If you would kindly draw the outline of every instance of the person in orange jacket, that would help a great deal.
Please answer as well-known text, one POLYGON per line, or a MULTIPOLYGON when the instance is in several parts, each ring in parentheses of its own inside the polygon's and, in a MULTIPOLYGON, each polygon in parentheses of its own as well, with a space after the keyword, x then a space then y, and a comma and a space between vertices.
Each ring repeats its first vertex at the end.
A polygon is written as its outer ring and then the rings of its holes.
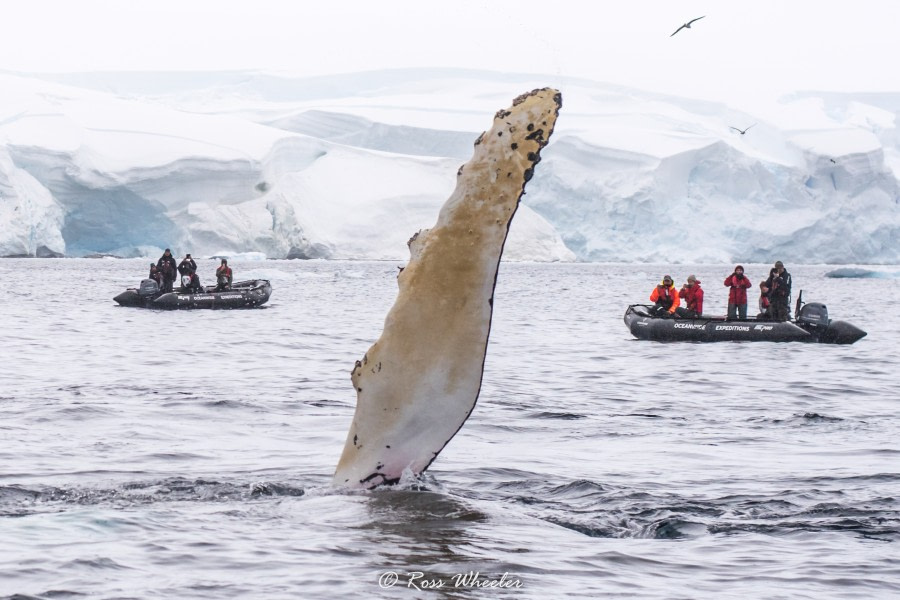
POLYGON ((657 285, 651 293, 650 300, 655 303, 651 311, 655 316, 672 317, 679 306, 680 301, 677 289, 675 289, 673 280, 670 275, 665 275, 661 284, 657 285))

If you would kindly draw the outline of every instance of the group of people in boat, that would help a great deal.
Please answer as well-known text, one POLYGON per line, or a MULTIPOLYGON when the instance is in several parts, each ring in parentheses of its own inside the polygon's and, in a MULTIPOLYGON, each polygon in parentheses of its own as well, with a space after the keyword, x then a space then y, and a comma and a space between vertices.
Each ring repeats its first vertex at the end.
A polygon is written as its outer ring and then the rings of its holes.
MULTIPOLYGON (((670 275, 665 275, 661 283, 654 288, 650 295, 650 301, 654 303, 652 311, 655 316, 674 318, 699 318, 703 312, 703 300, 704 292, 697 277, 693 274, 688 276, 680 290, 675 289, 674 281, 670 275), (681 300, 685 300, 685 306, 681 306, 681 300)), ((760 283, 759 312, 757 319, 780 321, 787 321, 790 317, 789 309, 792 280, 790 273, 785 269, 781 260, 775 262, 766 280, 760 283)), ((724 286, 729 288, 727 319, 747 319, 748 289, 753 286, 745 273, 742 265, 737 265, 731 274, 724 279, 724 286)))
MULTIPOLYGON (((197 265, 189 252, 176 266, 176 261, 169 248, 166 248, 163 254, 156 263, 151 263, 150 268, 149 278, 157 282, 160 290, 164 293, 173 292, 176 279, 179 273, 181 277, 181 286, 179 291, 183 293, 203 293, 204 289, 197 274, 197 265)), ((226 259, 222 257, 220 265, 216 270, 217 285, 214 291, 217 292, 229 290, 233 280, 233 272, 226 259)))

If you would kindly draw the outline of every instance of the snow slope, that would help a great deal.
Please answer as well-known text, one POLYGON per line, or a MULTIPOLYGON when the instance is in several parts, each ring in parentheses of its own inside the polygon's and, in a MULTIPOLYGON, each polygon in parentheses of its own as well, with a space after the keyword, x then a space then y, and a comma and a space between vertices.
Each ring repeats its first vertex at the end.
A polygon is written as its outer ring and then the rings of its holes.
POLYGON ((551 84, 563 92, 563 111, 512 226, 505 258, 515 260, 566 260, 696 262, 769 262, 776 256, 791 263, 900 263, 900 184, 899 94, 846 95, 805 93, 740 108, 586 81, 455 70, 406 70, 300 79, 265 73, 0 75, 5 94, 0 99, 0 255, 47 253, 153 255, 163 247, 204 255, 261 252, 270 257, 406 259, 405 242, 414 231, 433 225, 439 207, 452 191, 458 167, 469 158, 475 138, 490 125, 494 113, 523 91, 551 84))

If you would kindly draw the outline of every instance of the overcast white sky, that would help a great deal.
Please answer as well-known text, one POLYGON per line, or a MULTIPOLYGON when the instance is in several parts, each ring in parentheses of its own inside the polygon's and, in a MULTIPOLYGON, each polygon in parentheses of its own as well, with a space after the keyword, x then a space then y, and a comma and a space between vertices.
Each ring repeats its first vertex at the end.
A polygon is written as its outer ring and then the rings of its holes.
POLYGON ((19 0, 4 4, 0 45, 0 70, 26 72, 117 70, 207 70, 260 69, 312 75, 400 67, 457 67, 546 74, 551 77, 578 76, 659 91, 713 99, 754 92, 766 94, 809 89, 853 92, 900 91, 900 73, 895 62, 900 56, 900 2, 893 0, 757 0, 753 1, 673 0, 458 0, 446 3, 427 0, 320 0, 316 1, 258 0, 19 0), (669 36, 682 22, 704 15, 691 29, 669 36))

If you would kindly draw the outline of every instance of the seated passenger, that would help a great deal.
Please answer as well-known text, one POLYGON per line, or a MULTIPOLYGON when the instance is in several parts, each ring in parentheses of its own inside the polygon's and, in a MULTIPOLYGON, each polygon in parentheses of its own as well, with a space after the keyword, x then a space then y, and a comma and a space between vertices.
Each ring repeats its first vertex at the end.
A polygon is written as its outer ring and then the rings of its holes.
POLYGON ((772 315, 771 314, 769 294, 770 290, 766 285, 765 281, 760 282, 760 296, 758 302, 759 310, 759 314, 757 315, 757 319, 771 319, 772 315))
POLYGON ((683 318, 690 318, 692 319, 701 317, 703 306, 703 299, 704 291, 700 286, 701 282, 696 279, 695 275, 689 275, 686 282, 681 289, 679 293, 680 298, 684 299, 686 303, 686 307, 678 307, 675 312, 676 316, 683 318))
POLYGON ((191 274, 191 287, 194 293, 202 293, 205 291, 202 285, 196 272, 191 274))
POLYGON ((651 293, 650 300, 655 303, 651 311, 654 316, 667 317, 672 317, 678 307, 680 302, 678 292, 674 287, 673 279, 669 275, 665 275, 661 284, 657 285, 651 293))
POLYGON ((161 289, 163 280, 161 271, 157 268, 156 264, 151 262, 150 266, 150 270, 148 278, 155 280, 161 289))
POLYGON ((193 273, 182 275, 181 282, 182 280, 182 293, 203 293, 203 288, 195 271, 193 273))
POLYGON ((232 270, 229 266, 228 268, 227 259, 222 258, 220 266, 216 271, 217 285, 215 289, 216 292, 230 290, 233 278, 232 270))

